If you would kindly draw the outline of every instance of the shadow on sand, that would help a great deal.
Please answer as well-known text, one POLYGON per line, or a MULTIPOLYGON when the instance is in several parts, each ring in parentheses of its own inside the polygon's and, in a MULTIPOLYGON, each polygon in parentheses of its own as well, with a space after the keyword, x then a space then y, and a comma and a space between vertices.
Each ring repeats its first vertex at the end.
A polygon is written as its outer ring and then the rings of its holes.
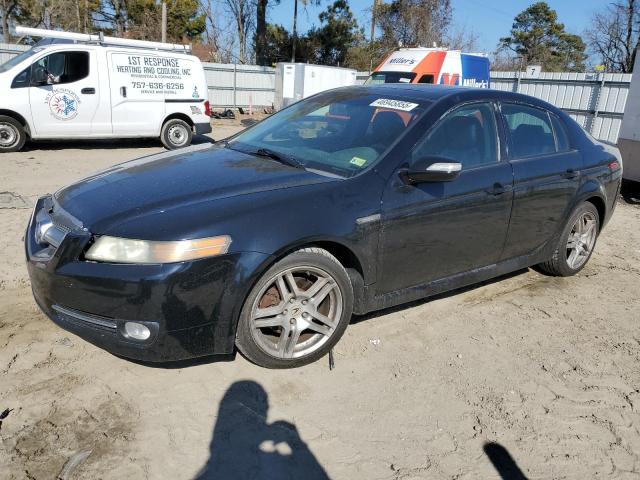
POLYGON ((267 422, 269 405, 267 392, 257 382, 244 380, 233 383, 226 392, 220 404, 217 419, 210 446, 210 456, 206 464, 196 476, 197 480, 229 479, 244 480, 276 480, 299 479, 312 480, 329 478, 325 471, 300 437, 295 425, 285 421, 267 422))

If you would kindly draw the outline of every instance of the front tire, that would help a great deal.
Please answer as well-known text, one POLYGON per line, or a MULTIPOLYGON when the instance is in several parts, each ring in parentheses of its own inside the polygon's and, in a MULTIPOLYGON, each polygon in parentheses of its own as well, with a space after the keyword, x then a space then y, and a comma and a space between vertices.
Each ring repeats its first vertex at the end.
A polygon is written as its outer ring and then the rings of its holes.
POLYGON ((161 140, 164 146, 169 150, 174 150, 186 147, 191 144, 193 133, 190 125, 182 119, 169 119, 163 126, 161 132, 161 140))
POLYGON ((559 239, 551 259, 538 265, 543 272, 554 276, 571 276, 576 274, 586 265, 592 254, 595 247, 600 228, 599 214, 595 206, 589 202, 584 202, 577 207, 570 216, 568 221, 559 239))
POLYGON ((26 133, 22 124, 12 117, 0 115, 0 152, 12 152, 19 151, 25 144, 27 137, 26 133))
POLYGON ((319 248, 306 248, 292 253, 272 266, 259 280, 248 295, 241 312, 236 338, 236 346, 245 357, 257 365, 268 368, 295 368, 314 362, 329 352, 342 336, 351 318, 353 307, 353 289, 347 273, 338 260, 327 251, 319 248))

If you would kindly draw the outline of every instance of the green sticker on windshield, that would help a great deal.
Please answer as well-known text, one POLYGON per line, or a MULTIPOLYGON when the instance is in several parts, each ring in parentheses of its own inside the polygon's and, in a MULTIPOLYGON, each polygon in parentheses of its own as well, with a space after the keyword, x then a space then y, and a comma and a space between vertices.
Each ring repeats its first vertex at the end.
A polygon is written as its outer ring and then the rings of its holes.
POLYGON ((367 160, 356 156, 355 156, 351 159, 350 163, 355 165, 359 167, 363 167, 366 164, 367 160))

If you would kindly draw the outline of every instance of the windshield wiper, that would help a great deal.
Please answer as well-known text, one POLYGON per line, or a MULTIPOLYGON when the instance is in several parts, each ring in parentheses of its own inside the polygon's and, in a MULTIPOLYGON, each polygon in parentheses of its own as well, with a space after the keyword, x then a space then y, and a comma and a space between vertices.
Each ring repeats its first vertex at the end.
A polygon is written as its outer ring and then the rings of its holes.
POLYGON ((295 167, 296 168, 305 169, 305 166, 299 161, 293 157, 287 155, 283 155, 269 149, 264 148, 260 148, 255 151, 251 153, 258 156, 267 157, 274 160, 289 166, 295 167))

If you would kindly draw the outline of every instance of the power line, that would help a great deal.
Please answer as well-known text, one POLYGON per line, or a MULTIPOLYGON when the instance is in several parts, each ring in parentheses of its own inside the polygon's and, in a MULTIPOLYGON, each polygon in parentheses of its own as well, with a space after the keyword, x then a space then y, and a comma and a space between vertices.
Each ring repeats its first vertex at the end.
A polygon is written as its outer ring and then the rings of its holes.
POLYGON ((474 4, 485 9, 495 12, 510 18, 510 20, 514 18, 516 14, 507 12, 498 8, 491 6, 486 4, 487 2, 480 0, 463 0, 474 4))

